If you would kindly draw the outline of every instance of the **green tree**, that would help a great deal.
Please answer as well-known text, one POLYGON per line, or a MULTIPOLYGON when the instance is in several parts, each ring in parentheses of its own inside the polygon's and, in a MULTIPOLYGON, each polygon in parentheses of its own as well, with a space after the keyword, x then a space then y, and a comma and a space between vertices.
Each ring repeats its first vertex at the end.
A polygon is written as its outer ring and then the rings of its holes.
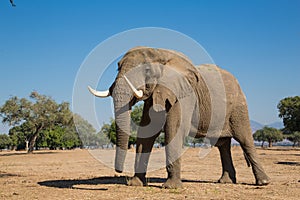
POLYGON ((97 133, 97 137, 99 145, 101 148, 104 148, 104 146, 107 146, 111 143, 109 138, 108 138, 106 134, 105 134, 101 131, 102 129, 97 133))
POLYGON ((204 138, 203 140, 203 138, 195 138, 190 136, 186 136, 184 141, 184 145, 190 146, 188 145, 193 144, 193 148, 197 147, 196 146, 196 144, 203 143, 204 138))
POLYGON ((86 147, 93 147, 98 146, 98 142, 97 135, 95 128, 86 120, 84 119, 79 115, 78 114, 74 114, 73 117, 76 128, 83 145, 86 147))
MULTIPOLYGON (((136 140, 138 128, 139 127, 143 112, 143 108, 144 104, 140 103, 142 104, 137 104, 137 105, 133 107, 131 114, 132 123, 131 126, 131 134, 129 138, 129 141, 128 146, 130 149, 130 146, 136 144, 136 140)), ((116 144, 116 127, 115 120, 111 118, 110 123, 104 123, 99 133, 102 135, 104 135, 114 144, 116 144)), ((156 143, 161 143, 159 144, 164 145, 164 134, 162 134, 156 139, 156 143)))
POLYGON ((264 142, 268 141, 267 142, 269 143, 269 147, 273 147, 272 146, 274 142, 278 142, 283 140, 283 135, 281 131, 275 128, 273 128, 265 126, 264 128, 256 131, 253 135, 254 140, 262 142, 262 148, 264 144, 264 142))
POLYGON ((111 143, 116 144, 116 127, 115 120, 111 118, 109 124, 107 123, 103 124, 103 125, 100 131, 100 134, 106 137, 110 140, 111 143))
POLYGON ((64 128, 57 126, 51 129, 45 130, 45 133, 44 133, 46 137, 45 138, 46 146, 50 148, 50 150, 54 150, 60 148, 62 148, 63 144, 62 143, 62 139, 65 133, 65 128, 64 128))
POLYGON ((293 147, 297 146, 296 145, 300 146, 300 132, 298 131, 295 132, 286 136, 286 138, 292 142, 293 142, 293 147))
POLYGON ((12 143, 12 142, 10 138, 7 134, 0 134, 0 150, 4 149, 9 148, 12 143))
POLYGON ((293 97, 288 97, 281 100, 277 106, 279 111, 279 117, 283 119, 283 121, 285 128, 283 129, 284 133, 289 134, 294 133, 292 132, 300 131, 300 96, 297 96, 293 97))
MULTIPOLYGON (((116 144, 116 124, 114 119, 112 119, 111 118, 110 123, 107 123, 103 124, 102 129, 101 127, 100 133, 101 135, 105 135, 110 141, 111 143, 116 144)), ((136 144, 136 142, 137 130, 132 130, 131 128, 131 134, 129 138, 128 144, 128 148, 132 147, 130 146, 136 144)))
POLYGON ((82 144, 78 134, 76 130, 75 126, 71 126, 66 128, 65 129, 64 133, 61 139, 62 147, 68 149, 73 149, 73 148, 82 146, 82 144))
POLYGON ((32 127, 31 133, 29 138, 29 144, 28 153, 32 153, 37 139, 39 135, 42 131, 50 129, 57 126, 65 127, 69 125, 72 119, 72 114, 69 108, 69 103, 65 102, 58 104, 50 97, 40 94, 36 92, 32 92, 30 96, 31 101, 24 98, 13 97, 6 101, 4 105, 0 109, 0 113, 3 119, 3 123, 7 123, 12 126, 21 126, 24 122, 32 127))
POLYGON ((135 105, 132 110, 131 115, 132 122, 131 127, 132 131, 138 132, 137 131, 138 127, 140 124, 140 123, 142 116, 143 112, 143 108, 144 104, 142 103, 135 105))
POLYGON ((34 125, 27 121, 21 124, 22 125, 12 127, 9 131, 9 135, 12 141, 13 150, 14 149, 20 150, 26 148, 26 141, 30 141, 28 140, 32 137, 34 126, 34 125))

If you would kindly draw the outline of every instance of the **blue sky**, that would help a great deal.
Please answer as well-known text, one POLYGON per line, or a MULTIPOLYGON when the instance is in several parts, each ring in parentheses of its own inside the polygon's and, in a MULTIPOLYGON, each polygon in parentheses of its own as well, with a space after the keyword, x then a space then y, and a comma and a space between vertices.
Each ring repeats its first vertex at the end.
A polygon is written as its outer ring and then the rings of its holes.
POLYGON ((92 49, 109 37, 120 32, 139 27, 162 27, 172 29, 183 33, 194 39, 203 46, 218 65, 234 74, 238 79, 247 97, 251 119, 266 124, 279 120, 276 106, 281 99, 287 96, 300 95, 300 0, 250 0, 240 1, 236 0, 220 1, 213 0, 151 1, 131 1, 63 0, 31 0, 27 1, 15 0, 16 8, 11 7, 8 0, 1 0, 0 5, 0 83, 1 87, 0 106, 11 96, 27 97, 31 91, 35 90, 43 94, 49 95, 59 102, 64 101, 72 102, 72 92, 76 74, 82 62, 92 49))

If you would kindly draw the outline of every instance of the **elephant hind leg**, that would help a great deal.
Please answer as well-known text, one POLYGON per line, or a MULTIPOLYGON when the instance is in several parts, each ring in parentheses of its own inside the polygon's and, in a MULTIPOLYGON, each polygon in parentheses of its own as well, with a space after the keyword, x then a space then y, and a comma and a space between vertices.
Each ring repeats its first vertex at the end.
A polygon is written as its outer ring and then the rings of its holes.
POLYGON ((233 138, 239 142, 245 154, 245 156, 251 164, 253 173, 255 177, 257 186, 258 185, 266 185, 270 183, 270 179, 266 174, 258 158, 254 144, 254 142, 250 125, 250 121, 248 115, 247 106, 245 105, 240 105, 237 109, 233 111, 231 117, 230 116, 231 127, 233 131, 233 138))
POLYGON ((231 145, 231 138, 220 138, 217 144, 220 154, 222 166, 222 175, 220 179, 217 181, 220 183, 236 183, 236 174, 233 163, 231 153, 231 149, 230 151, 231 145))

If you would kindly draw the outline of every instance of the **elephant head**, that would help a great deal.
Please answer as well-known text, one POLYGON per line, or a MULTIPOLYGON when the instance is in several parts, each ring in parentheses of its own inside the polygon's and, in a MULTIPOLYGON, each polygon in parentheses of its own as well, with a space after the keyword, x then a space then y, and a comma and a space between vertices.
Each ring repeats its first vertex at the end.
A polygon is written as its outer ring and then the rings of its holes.
POLYGON ((127 52, 118 64, 118 73, 116 78, 109 90, 104 92, 96 91, 89 87, 90 92, 96 96, 103 97, 112 96, 114 103, 114 108, 117 131, 116 155, 115 160, 115 170, 118 172, 122 172, 128 146, 128 141, 130 133, 130 114, 132 106, 139 101, 151 99, 152 105, 152 109, 157 112, 165 110, 171 107, 179 98, 183 98, 193 92, 193 89, 201 77, 196 69, 190 61, 184 55, 177 52, 163 49, 157 49, 145 47, 137 47, 127 52))

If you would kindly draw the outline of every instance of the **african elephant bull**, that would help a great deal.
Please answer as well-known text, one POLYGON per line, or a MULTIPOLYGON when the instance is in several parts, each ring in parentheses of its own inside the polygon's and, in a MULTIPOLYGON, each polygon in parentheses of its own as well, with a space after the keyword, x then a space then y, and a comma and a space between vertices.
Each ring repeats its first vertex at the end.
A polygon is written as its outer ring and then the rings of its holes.
POLYGON ((254 145, 249 122, 247 105, 245 97, 236 79, 229 73, 214 65, 202 65, 196 68, 187 57, 180 53, 169 50, 144 47, 137 47, 127 52, 118 64, 118 75, 109 90, 104 92, 96 91, 89 87, 90 92, 99 97, 113 96, 115 116, 117 128, 117 145, 115 161, 115 168, 116 172, 122 172, 127 149, 131 122, 130 115, 131 107, 139 101, 144 100, 143 114, 137 136, 135 167, 135 175, 127 184, 132 185, 146 185, 146 172, 150 154, 155 140, 163 129, 165 133, 166 155, 166 166, 168 177, 163 187, 168 188, 177 188, 182 186, 181 177, 181 154, 184 136, 190 135, 197 137, 208 137, 214 145, 218 147, 221 157, 223 172, 219 182, 224 183, 236 183, 236 176, 230 152, 231 137, 235 139, 240 143, 247 160, 251 165, 257 185, 265 185, 269 183, 269 179, 258 160, 254 145))

